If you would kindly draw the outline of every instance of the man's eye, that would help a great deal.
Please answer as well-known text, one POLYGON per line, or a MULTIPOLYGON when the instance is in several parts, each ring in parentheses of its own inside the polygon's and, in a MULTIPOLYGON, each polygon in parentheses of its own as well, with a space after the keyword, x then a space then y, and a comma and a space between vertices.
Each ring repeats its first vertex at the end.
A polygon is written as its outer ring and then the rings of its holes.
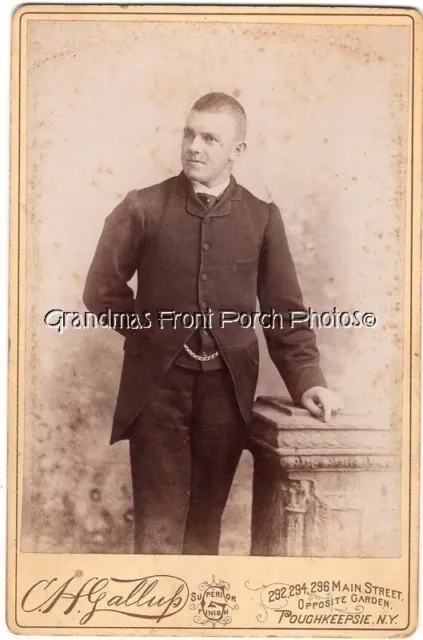
POLYGON ((205 141, 209 143, 217 141, 215 140, 217 139, 212 136, 210 135, 205 135, 204 138, 205 141))
POLYGON ((184 134, 184 138, 187 139, 193 139, 194 135, 193 132, 187 131, 185 131, 184 134))

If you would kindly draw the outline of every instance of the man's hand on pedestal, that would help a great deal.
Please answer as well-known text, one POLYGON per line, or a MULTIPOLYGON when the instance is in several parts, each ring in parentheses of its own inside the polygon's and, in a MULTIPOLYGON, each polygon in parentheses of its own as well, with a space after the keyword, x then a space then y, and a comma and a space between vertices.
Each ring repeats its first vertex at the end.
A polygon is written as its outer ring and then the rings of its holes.
POLYGON ((343 408, 343 402, 341 396, 336 392, 324 387, 316 386, 309 389, 303 393, 300 399, 300 404, 308 410, 313 415, 317 417, 323 418, 324 422, 329 422, 333 413, 343 408))

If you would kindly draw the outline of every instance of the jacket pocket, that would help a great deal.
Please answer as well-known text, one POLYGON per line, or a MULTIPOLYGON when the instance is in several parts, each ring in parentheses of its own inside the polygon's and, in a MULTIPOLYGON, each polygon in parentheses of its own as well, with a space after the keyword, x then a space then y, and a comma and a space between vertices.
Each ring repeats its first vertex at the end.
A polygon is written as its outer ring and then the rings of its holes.
POLYGON ((257 270, 258 264, 258 257, 245 260, 238 260, 233 263, 233 270, 240 273, 252 273, 257 270))
POLYGON ((131 355, 137 355, 143 352, 149 342, 149 339, 140 333, 134 333, 129 334, 125 339, 123 348, 125 353, 129 353, 131 355))
POLYGON ((249 344, 248 348, 248 352, 251 360, 254 365, 259 366, 259 347, 258 342, 259 341, 255 340, 249 344))

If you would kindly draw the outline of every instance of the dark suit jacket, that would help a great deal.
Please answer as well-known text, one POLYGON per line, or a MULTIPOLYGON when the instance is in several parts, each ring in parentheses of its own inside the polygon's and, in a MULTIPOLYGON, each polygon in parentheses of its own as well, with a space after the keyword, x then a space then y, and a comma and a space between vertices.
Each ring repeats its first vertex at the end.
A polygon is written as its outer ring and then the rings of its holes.
POLYGON ((246 422, 250 422, 258 374, 259 350, 254 329, 242 328, 238 322, 220 328, 217 311, 226 309, 249 313, 255 311, 258 296, 261 310, 281 312, 287 317, 282 330, 278 327, 264 331, 270 355, 295 402, 305 390, 316 385, 326 386, 320 367, 314 332, 305 324, 292 328, 288 324, 288 311, 304 309, 302 298, 280 213, 276 206, 260 200, 238 184, 233 177, 227 190, 212 210, 206 215, 204 206, 197 197, 185 175, 177 176, 145 189, 131 191, 107 218, 87 278, 83 299, 88 309, 96 314, 110 308, 113 312, 151 313, 151 328, 124 330, 124 360, 110 443, 128 438, 127 428, 139 414, 194 329, 186 329, 179 324, 175 330, 168 322, 161 330, 156 318, 158 309, 193 313, 209 307, 213 312, 213 334, 231 374, 240 410, 246 422), (138 281, 136 298, 127 283, 136 271, 138 281))

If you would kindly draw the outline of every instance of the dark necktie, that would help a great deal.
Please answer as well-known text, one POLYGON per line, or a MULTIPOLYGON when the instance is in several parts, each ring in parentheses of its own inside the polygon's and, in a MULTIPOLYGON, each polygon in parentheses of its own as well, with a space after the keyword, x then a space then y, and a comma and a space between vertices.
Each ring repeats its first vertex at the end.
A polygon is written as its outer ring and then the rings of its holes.
POLYGON ((217 197, 214 196, 209 194, 203 193, 197 193, 198 198, 200 199, 202 203, 206 206, 207 210, 209 210, 213 207, 217 200, 217 197))

